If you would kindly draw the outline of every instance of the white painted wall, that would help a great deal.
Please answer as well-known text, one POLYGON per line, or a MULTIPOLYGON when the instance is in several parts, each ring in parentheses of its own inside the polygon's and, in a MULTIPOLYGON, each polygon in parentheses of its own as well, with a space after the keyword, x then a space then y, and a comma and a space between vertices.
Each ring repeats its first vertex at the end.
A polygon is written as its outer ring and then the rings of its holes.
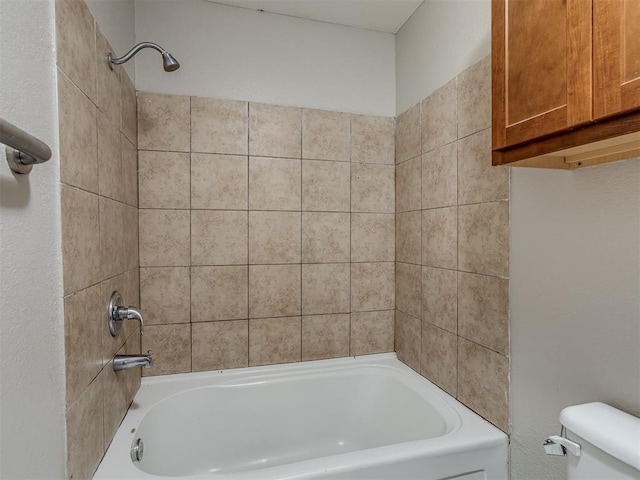
POLYGON ((0 0, 0 114, 4 118, 47 142, 55 154, 47 164, 36 166, 29 176, 14 177, 5 163, 3 146, 0 161, 0 478, 8 479, 21 478, 63 478, 65 474, 65 408, 64 347, 62 301, 62 273, 57 143, 57 102, 56 98, 53 0, 0 0))
MULTIPOLYGON (((115 57, 122 56, 132 48, 135 44, 135 0, 85 0, 99 27, 102 32, 108 40, 114 50, 115 57)), ((129 61, 124 66, 130 78, 135 80, 135 61, 129 61)))
POLYGON ((490 0, 426 0, 397 33, 395 49, 396 65, 396 113, 400 114, 427 96, 469 66, 483 58, 490 53, 491 38, 490 19, 490 0))
POLYGON ((513 169, 511 179, 511 399, 513 428, 511 455, 513 480, 549 479, 565 479, 564 459, 545 456, 541 445, 547 435, 559 433, 558 416, 562 408, 569 405, 597 401, 608 403, 638 416, 640 412, 640 158, 571 172, 528 169, 513 169))
POLYGON ((142 91, 232 99, 389 116, 395 115, 395 88, 394 35, 352 28, 217 4, 200 0, 136 0, 136 41, 155 41, 175 55, 182 65, 179 70, 170 74, 164 73, 158 52, 142 51, 136 58, 136 88, 142 91))

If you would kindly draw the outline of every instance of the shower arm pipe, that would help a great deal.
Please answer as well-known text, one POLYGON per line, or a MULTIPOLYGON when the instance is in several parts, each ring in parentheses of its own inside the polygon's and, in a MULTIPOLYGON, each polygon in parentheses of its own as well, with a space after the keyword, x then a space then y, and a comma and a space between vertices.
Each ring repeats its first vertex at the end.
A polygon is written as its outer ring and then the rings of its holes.
POLYGON ((141 42, 133 47, 131 50, 121 57, 117 58, 113 58, 111 51, 108 54, 109 66, 113 71, 113 64, 119 65, 125 63, 138 53, 141 49, 148 48, 152 48, 156 50, 162 54, 168 53, 167 51, 157 44, 152 42, 141 42))

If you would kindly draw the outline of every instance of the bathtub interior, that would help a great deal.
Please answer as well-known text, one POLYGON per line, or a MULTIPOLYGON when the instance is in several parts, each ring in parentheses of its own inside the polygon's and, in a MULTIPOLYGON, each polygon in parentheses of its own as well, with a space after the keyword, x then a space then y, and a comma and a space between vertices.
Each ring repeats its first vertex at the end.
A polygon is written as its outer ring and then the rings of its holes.
POLYGON ((506 435, 397 359, 394 353, 291 364, 242 368, 224 371, 181 374, 145 378, 132 404, 94 477, 98 480, 168 479, 203 480, 425 480, 480 479, 507 480, 507 439, 506 435), (145 445, 142 461, 136 464, 130 460, 130 449, 140 437, 145 445))
POLYGON ((157 403, 142 419, 134 438, 143 438, 145 450, 143 460, 135 465, 146 473, 164 476, 184 476, 207 474, 225 474, 254 470, 442 436, 455 429, 460 423, 455 411, 445 404, 435 406, 419 392, 381 367, 368 367, 328 373, 321 371, 299 375, 247 377, 240 381, 232 380, 175 394, 157 403))

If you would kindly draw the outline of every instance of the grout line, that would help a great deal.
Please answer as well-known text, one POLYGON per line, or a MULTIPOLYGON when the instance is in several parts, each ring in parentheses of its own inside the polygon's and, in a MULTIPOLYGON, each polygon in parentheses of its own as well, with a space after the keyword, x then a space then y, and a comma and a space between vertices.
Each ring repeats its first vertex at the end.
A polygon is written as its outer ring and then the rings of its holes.
POLYGON ((193 247, 192 222, 192 179, 191 174, 192 170, 192 155, 191 151, 192 145, 192 131, 193 127, 192 108, 193 97, 189 97, 189 148, 190 152, 189 157, 189 235, 189 267, 188 271, 189 279, 189 289, 190 293, 189 314, 190 354, 190 366, 189 371, 193 371, 193 328, 191 327, 192 317, 191 307, 193 296, 193 290, 191 270, 193 247))
POLYGON ((353 218, 354 214, 353 209, 353 176, 352 141, 352 117, 350 114, 349 119, 349 177, 349 308, 350 312, 349 317, 349 354, 352 355, 352 344, 351 340, 352 324, 352 279, 353 257, 353 240, 352 236, 353 222, 353 218))
MULTIPOLYGON (((423 188, 423 177, 422 173, 423 163, 422 159, 424 139, 422 138, 424 129, 422 123, 423 114, 422 109, 422 100, 420 103, 420 155, 419 159, 420 163, 420 188, 419 197, 420 211, 419 215, 420 231, 420 255, 421 263, 425 263, 422 257, 423 245, 423 240, 422 236, 423 228, 422 222, 423 218, 422 210, 423 188)), ((418 350, 419 356, 417 360, 418 368, 418 373, 422 373, 423 369, 422 360, 423 354, 422 350, 424 331, 423 333, 424 309, 424 305, 423 292, 424 288, 423 281, 423 267, 421 265, 419 274, 420 282, 420 324, 419 329, 420 333, 418 350)))
POLYGON ((350 202, 349 225, 349 317, 348 340, 348 354, 352 355, 352 343, 351 339, 352 323, 352 312, 353 308, 352 303, 352 246, 352 232, 351 234, 353 213, 351 211, 351 176, 353 161, 353 140, 352 123, 353 115, 349 114, 349 146, 350 180, 349 184, 350 202))
MULTIPOLYGON (((304 152, 303 153, 304 117, 304 113, 302 109, 300 109, 300 261, 302 262, 302 254, 303 256, 302 248, 303 236, 302 213, 302 186, 303 182, 302 173, 303 164, 302 159, 304 152)), ((302 320, 303 310, 304 312, 303 303, 303 274, 302 263, 300 264, 300 362, 303 358, 303 352, 302 347, 303 343, 302 320)))
MULTIPOLYGON (((250 180, 250 167, 251 159, 249 155, 250 154, 251 122, 251 103, 247 101, 247 180, 247 195, 246 199, 247 211, 247 263, 249 259, 249 224, 250 180)), ((247 360, 247 365, 250 365, 250 319, 249 321, 250 313, 250 268, 247 264, 247 287, 246 285, 247 293, 247 360)))

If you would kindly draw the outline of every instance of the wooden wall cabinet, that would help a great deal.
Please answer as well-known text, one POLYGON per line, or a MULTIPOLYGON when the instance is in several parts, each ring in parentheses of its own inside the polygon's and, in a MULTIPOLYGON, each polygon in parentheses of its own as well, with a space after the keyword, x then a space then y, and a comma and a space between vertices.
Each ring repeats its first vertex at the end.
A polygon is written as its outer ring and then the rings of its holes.
POLYGON ((640 0, 492 0, 492 87, 493 165, 500 165, 571 169, 640 155, 640 0))

